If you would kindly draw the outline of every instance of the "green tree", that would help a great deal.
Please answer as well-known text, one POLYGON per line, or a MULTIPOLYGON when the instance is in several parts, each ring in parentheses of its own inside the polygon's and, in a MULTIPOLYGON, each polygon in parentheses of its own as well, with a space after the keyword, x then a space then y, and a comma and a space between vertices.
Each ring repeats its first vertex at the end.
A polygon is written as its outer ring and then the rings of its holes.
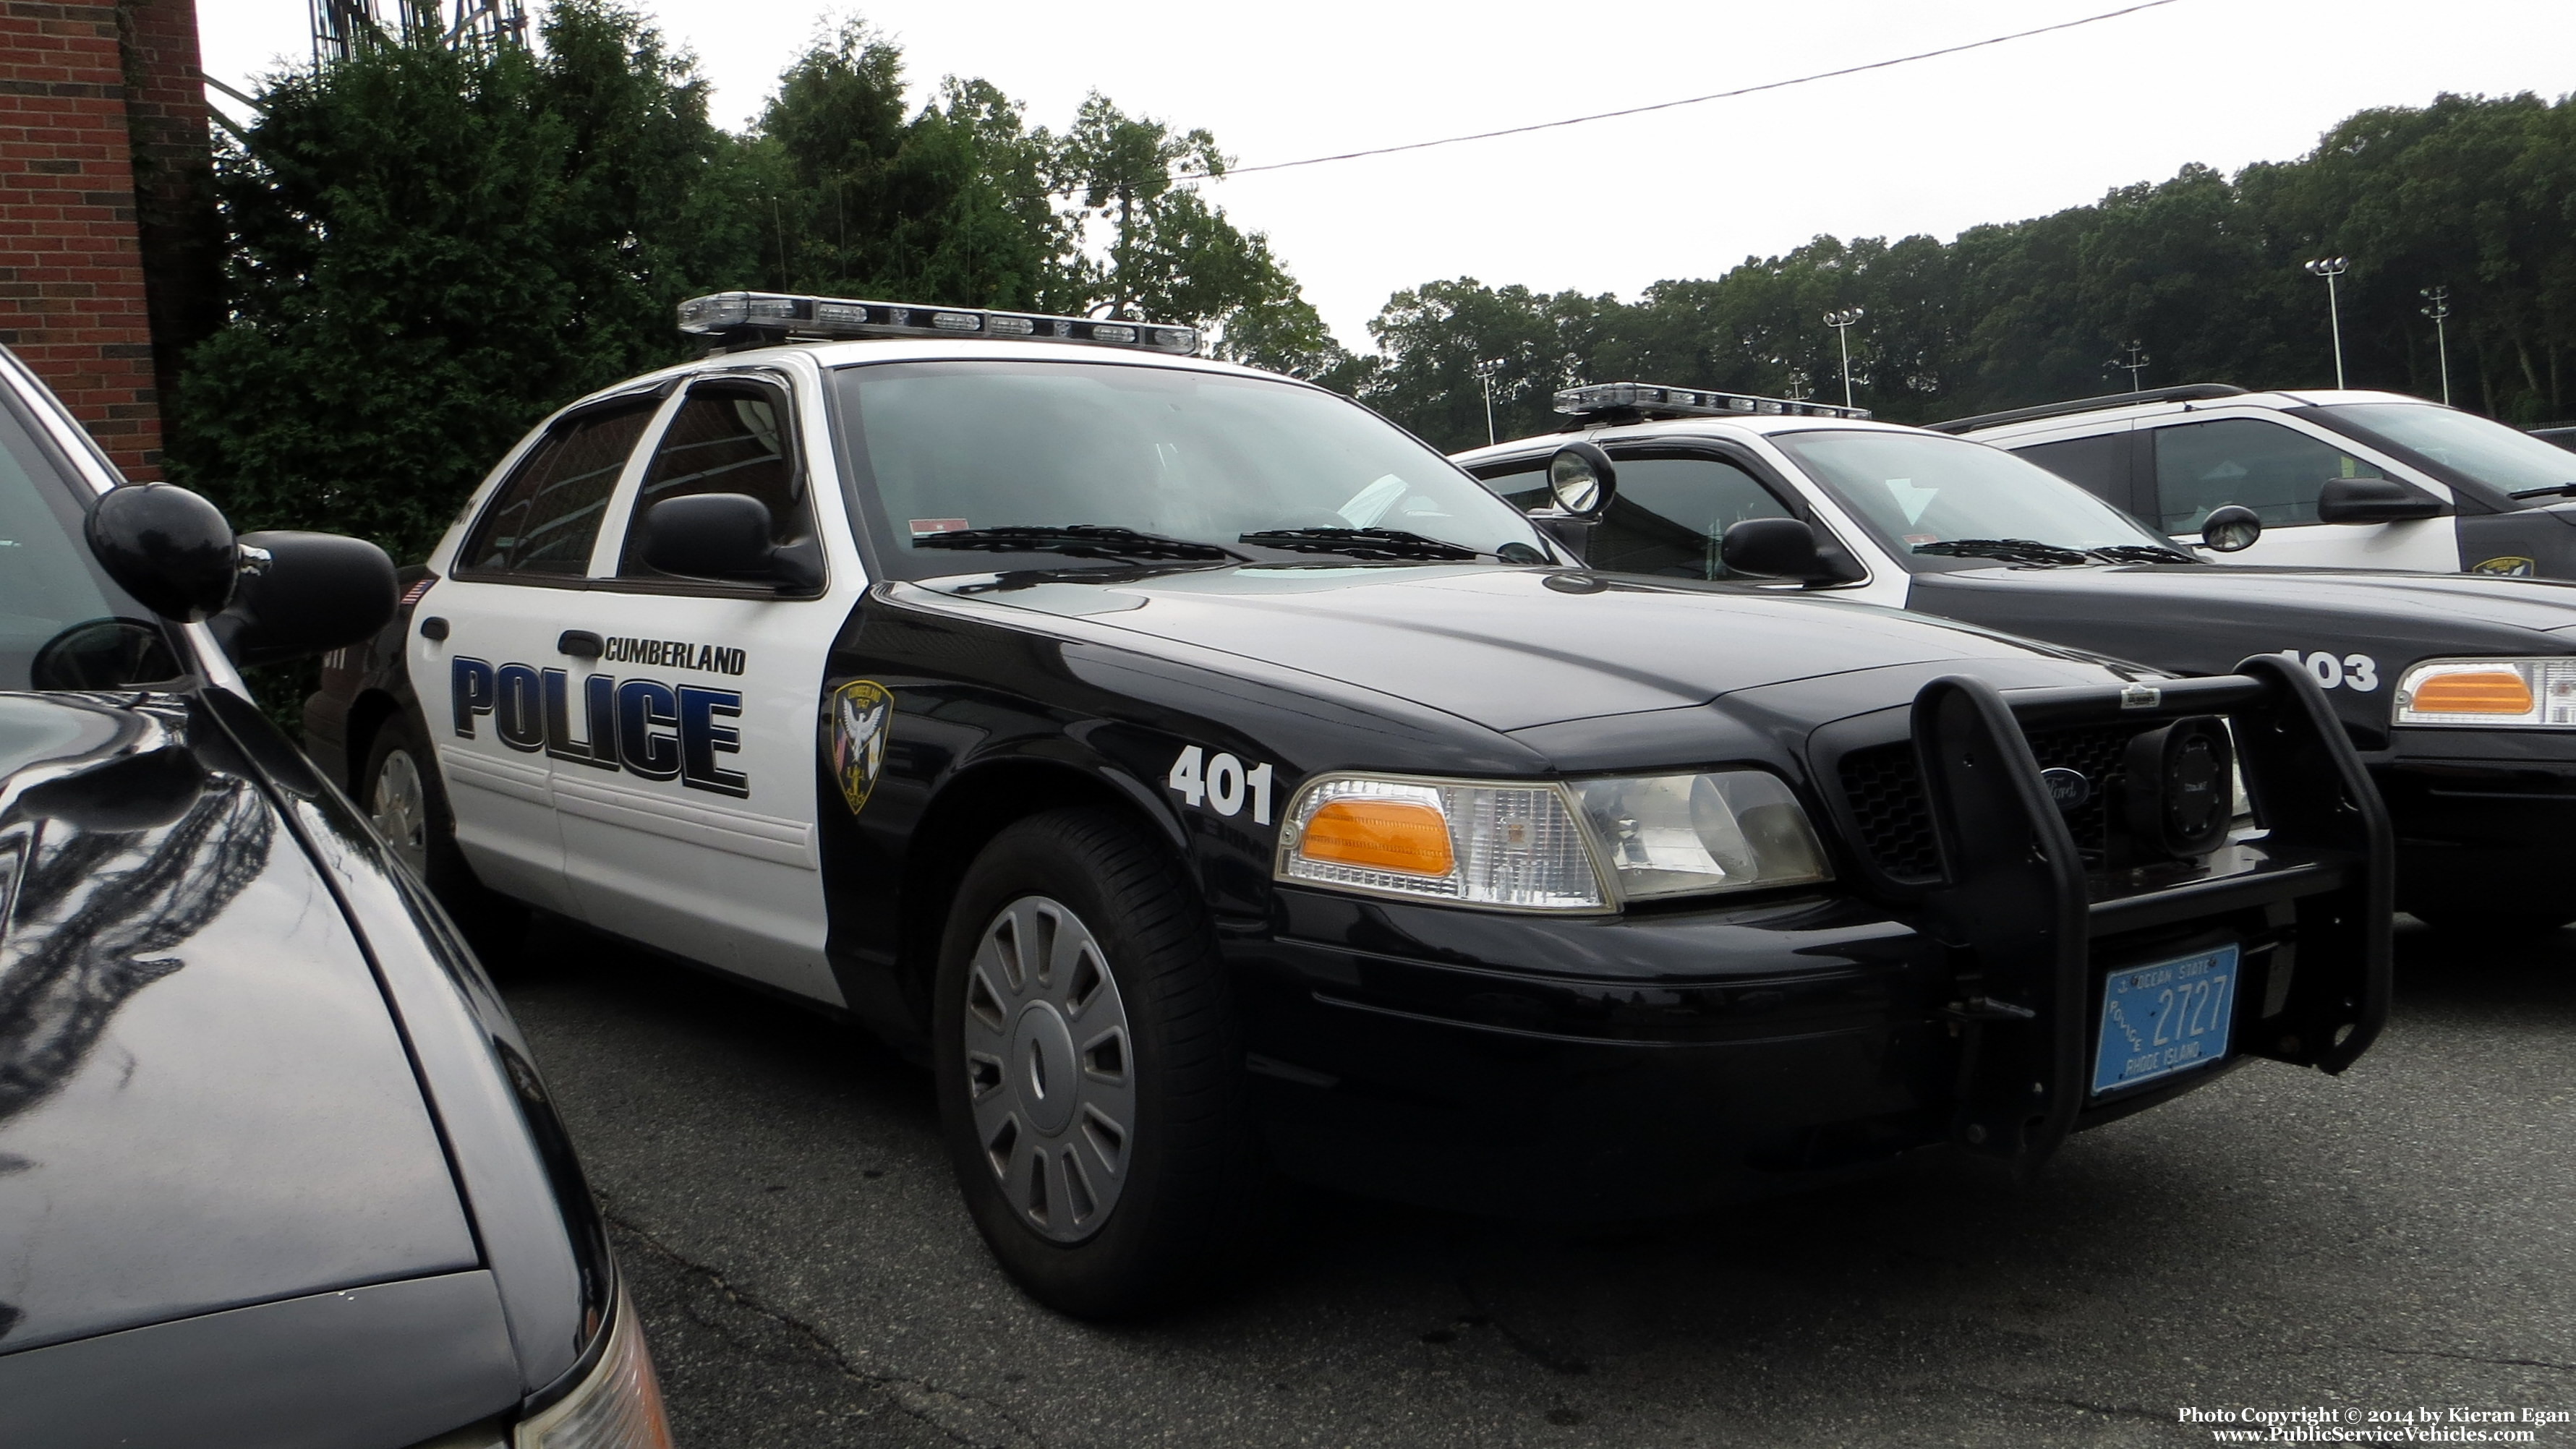
POLYGON ((1217 355, 1304 376, 1336 366, 1342 354, 1262 233, 1243 233, 1201 194, 1194 182, 1223 175, 1227 162, 1207 130, 1176 132, 1164 122, 1129 116, 1094 92, 1054 150, 1056 185, 1074 220, 1076 248, 1060 270, 1049 301, 1061 311, 1190 322, 1211 330, 1217 355))
POLYGON ((1482 441, 1481 398, 1465 403, 1473 357, 1508 358, 1505 413, 1523 432, 1546 421, 1525 404, 1552 376, 1649 380, 1838 400, 1840 360, 1823 312, 1859 305, 1867 317, 1852 333, 1856 401, 1895 421, 1921 421, 2121 389, 2128 380, 2105 362, 2132 338, 2154 359, 2146 384, 2207 380, 2253 387, 2331 387, 2335 372, 2324 288, 2299 265, 2323 254, 2352 258, 2340 290, 2347 375, 2353 385, 2440 396, 2433 328, 2420 313, 2422 287, 2450 288, 2453 394, 2460 403, 2521 423, 2576 413, 2568 362, 2576 359, 2576 104, 2523 97, 2440 97, 2430 107, 2365 110, 2336 126, 2306 158, 2251 166, 2233 177, 2193 164, 2166 181, 2117 187, 2095 203, 2020 222, 1972 227, 1953 241, 1820 238, 1778 257, 1750 258, 1716 278, 1658 281, 1632 301, 1586 299, 1583 327, 1541 325, 1553 302, 1516 289, 1441 282, 1395 293, 1375 324, 1379 354, 1340 365, 1329 377, 1448 447, 1482 441))
POLYGON ((682 354, 670 318, 678 300, 745 275, 751 243, 739 144, 706 122, 703 82, 637 17, 602 0, 558 0, 544 23, 542 52, 388 42, 345 62, 276 79, 244 144, 218 156, 218 188, 229 237, 230 323, 191 354, 178 401, 173 472, 218 499, 239 526, 318 527, 373 538, 401 559, 422 556, 481 476, 539 416, 570 397, 682 354))

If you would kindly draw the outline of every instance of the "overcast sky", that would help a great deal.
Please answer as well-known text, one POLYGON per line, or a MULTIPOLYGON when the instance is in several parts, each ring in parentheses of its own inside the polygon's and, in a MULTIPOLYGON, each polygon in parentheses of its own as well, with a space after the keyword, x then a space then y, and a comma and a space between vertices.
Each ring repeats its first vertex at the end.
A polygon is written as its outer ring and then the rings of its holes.
MULTIPOLYGON (((1951 237, 1968 225, 2044 214, 2198 161, 2225 169, 2304 154, 2327 125, 2364 106, 2425 103, 2441 92, 2559 95, 2576 87, 2576 4, 2565 0, 2178 0, 2157 9, 1970 53, 1758 95, 1522 136, 1223 180, 1211 192, 1240 225, 1264 231, 1344 343, 1366 350, 1366 325, 1393 290, 1443 276, 1627 295, 1661 278, 1708 276, 1823 234, 1951 237)), ((2112 10, 2131 0, 1844 0, 1837 5, 1440 3, 1328 0, 1262 5, 1152 0, 880 0, 864 6, 808 0, 639 0, 672 40, 700 57, 720 124, 746 124, 787 61, 830 20, 858 14, 902 45, 917 99, 948 73, 985 77, 1025 104, 1030 122, 1061 128, 1090 89, 1128 109, 1211 131, 1239 165, 1255 165, 1670 100, 1922 51, 2112 10)), ((309 55, 306 0, 199 0, 208 72, 232 84, 309 55)))

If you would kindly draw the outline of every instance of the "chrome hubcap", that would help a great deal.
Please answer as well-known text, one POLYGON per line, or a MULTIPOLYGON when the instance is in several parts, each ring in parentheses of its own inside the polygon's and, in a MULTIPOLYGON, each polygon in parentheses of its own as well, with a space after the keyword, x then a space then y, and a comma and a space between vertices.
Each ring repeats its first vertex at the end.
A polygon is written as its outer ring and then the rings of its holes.
POLYGON ((396 750, 387 755, 371 788, 369 804, 370 819, 398 856, 417 875, 425 877, 428 850, 425 794, 418 766, 408 751, 396 750))
POLYGON ((1070 909, 1048 898, 1028 895, 1009 904, 989 923, 969 967, 963 1023, 967 1085, 978 1143, 1010 1206, 1030 1227, 1055 1242, 1078 1242, 1097 1231, 1117 1203, 1132 1162, 1135 1094, 1129 1024, 1118 989, 1095 937, 1070 909))

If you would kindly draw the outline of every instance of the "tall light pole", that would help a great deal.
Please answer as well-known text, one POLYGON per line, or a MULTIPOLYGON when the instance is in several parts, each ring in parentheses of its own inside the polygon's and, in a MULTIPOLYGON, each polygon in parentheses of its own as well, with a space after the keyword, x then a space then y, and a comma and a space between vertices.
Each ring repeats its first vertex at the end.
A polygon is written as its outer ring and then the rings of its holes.
POLYGON ((2338 390, 2346 387, 2344 361, 2340 341, 2339 308, 2334 280, 2348 271, 2348 259, 2341 256, 2308 261, 2303 268, 2311 274, 2326 279, 2329 291, 2330 325, 2332 333, 2338 390))
POLYGON ((2448 374, 2445 321, 2450 313, 2447 303, 2448 287, 2430 287, 2419 292, 2430 304, 2420 309, 2422 314, 2434 321, 2437 332, 2437 342, 2443 403, 2447 406, 2451 404, 2451 392, 2448 374))
POLYGON ((1846 409, 1854 405, 1848 343, 1848 329, 1864 317, 1864 309, 1856 307, 1850 309, 1825 313, 1822 320, 1837 330, 1840 345, 1842 372, 1846 409))
POLYGON ((2141 377, 2144 368, 2152 359, 2142 352, 2142 342, 2132 340, 2123 347, 2123 356, 2113 358, 2104 364, 2106 370, 2125 369, 2131 374, 2131 392, 2142 391, 2141 377))
POLYGON ((1489 447, 1497 442, 1493 401, 1493 382, 1504 364, 1500 359, 1492 360, 1477 360, 1472 368, 1482 382, 1486 420, 1488 424, 1489 447))

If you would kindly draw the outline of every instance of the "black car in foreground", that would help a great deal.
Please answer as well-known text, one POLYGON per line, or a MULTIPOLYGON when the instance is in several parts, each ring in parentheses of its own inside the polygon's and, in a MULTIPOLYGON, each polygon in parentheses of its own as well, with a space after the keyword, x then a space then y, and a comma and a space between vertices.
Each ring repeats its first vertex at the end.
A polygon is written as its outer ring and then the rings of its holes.
MULTIPOLYGON (((2397 905, 2445 927, 2528 930, 2576 922, 2576 915, 2576 618, 2576 582, 2478 574, 2216 565, 2032 461, 1989 445, 1804 404, 1626 382, 1567 390, 1558 401, 1581 438, 1615 468, 1613 497, 1593 523, 1566 520, 1597 567, 1659 578, 1773 583, 1812 598, 1894 607, 2062 644, 2187 675, 2231 673, 2247 655, 2273 655, 2313 676, 2385 799, 2398 840, 2397 905)), ((1569 438, 1555 433, 1457 455, 1466 467, 1524 505, 1550 508, 1545 469, 1569 438)))
POLYGON ((364 636, 394 608, 394 571, 373 545, 311 533, 233 534, 209 504, 169 485, 124 485, 16 358, 0 357, 0 886, 0 1444, 58 1449, 115 1446, 512 1449, 667 1446, 649 1360, 564 1133, 508 1016, 432 901, 349 804, 248 701, 234 664, 285 660, 364 636))
POLYGON ((2071 1133, 2166 1101, 2255 1056, 2340 1071, 2370 1043, 2387 1004, 2388 846, 2377 802, 2311 676, 2275 657, 2190 682, 1972 628, 1810 599, 1616 579, 1579 567, 1525 518, 1414 438, 1321 388, 1196 358, 1188 328, 838 299, 731 294, 688 303, 682 321, 723 350, 582 399, 502 460, 379 638, 334 660, 306 714, 311 748, 452 893, 500 892, 862 1022, 928 1060, 967 1206, 1002 1261, 1041 1300, 1081 1313, 1127 1310, 1220 1278, 1277 1200, 1271 1172, 1471 1210, 1629 1217, 1833 1179, 1939 1143, 2034 1166, 2071 1133), (2080 768, 2099 789, 2073 800, 2055 782, 2080 768))

